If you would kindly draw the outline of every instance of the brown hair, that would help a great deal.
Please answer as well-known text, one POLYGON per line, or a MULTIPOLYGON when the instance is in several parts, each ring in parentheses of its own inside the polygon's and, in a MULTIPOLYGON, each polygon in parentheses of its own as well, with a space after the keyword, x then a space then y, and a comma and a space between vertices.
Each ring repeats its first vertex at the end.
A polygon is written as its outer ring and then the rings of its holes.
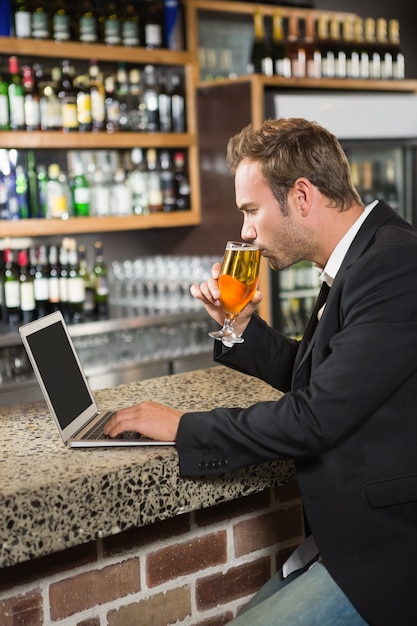
POLYGON ((234 175, 240 162, 246 158, 259 162, 263 176, 285 214, 288 192, 298 178, 303 177, 309 180, 330 201, 331 205, 341 211, 347 210, 355 204, 363 205, 359 195, 352 183, 349 162, 336 136, 315 122, 311 122, 301 118, 280 118, 266 120, 259 129, 255 129, 251 123, 228 141, 226 161, 230 171, 234 175))

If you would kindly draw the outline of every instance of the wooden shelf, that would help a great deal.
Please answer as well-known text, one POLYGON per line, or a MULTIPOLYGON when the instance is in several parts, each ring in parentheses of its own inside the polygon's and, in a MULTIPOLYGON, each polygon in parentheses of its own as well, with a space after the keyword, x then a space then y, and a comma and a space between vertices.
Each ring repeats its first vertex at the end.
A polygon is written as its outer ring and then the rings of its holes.
POLYGON ((124 231, 157 228, 169 228, 198 225, 200 221, 199 213, 195 211, 179 211, 168 213, 158 213, 140 216, 135 215, 102 217, 85 217, 71 218, 67 220, 51 219, 34 219, 10 221, 2 221, 1 226, 2 238, 11 237, 36 237, 54 235, 73 235, 83 233, 106 232, 124 231))
POLYGON ((148 49, 141 47, 110 46, 103 44, 88 44, 77 42, 57 42, 50 40, 25 39, 10 37, 0 37, 0 54, 63 59, 74 59, 87 60, 92 59, 114 63, 121 62, 136 64, 181 65, 186 65, 192 63, 194 59, 192 53, 185 51, 173 51, 165 49, 148 49))
POLYGON ((82 133, 78 132, 42 131, 0 131, 0 147, 11 149, 75 149, 116 149, 131 148, 139 146, 144 148, 153 147, 158 149, 169 148, 187 148, 196 144, 195 136, 184 133, 149 133, 121 132, 113 133, 99 132, 95 133, 91 132, 82 133))

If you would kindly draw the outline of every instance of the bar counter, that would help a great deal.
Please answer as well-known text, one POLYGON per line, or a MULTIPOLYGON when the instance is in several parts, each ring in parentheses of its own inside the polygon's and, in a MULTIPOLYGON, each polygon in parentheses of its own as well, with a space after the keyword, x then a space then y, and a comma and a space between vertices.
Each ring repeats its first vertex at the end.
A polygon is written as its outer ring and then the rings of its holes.
MULTIPOLYGON (((0 409, 0 567, 4 568, 105 537, 109 537, 130 528, 144 526, 199 509, 207 508, 246 495, 257 493, 269 487, 295 481, 295 470, 292 461, 279 461, 220 476, 194 479, 179 477, 178 459, 175 446, 73 450, 66 448, 61 440, 45 403, 37 402, 0 409)), ((281 393, 259 380, 220 366, 122 385, 95 392, 100 408, 123 408, 146 398, 185 410, 208 410, 216 406, 247 406, 258 401, 279 399, 281 393)))

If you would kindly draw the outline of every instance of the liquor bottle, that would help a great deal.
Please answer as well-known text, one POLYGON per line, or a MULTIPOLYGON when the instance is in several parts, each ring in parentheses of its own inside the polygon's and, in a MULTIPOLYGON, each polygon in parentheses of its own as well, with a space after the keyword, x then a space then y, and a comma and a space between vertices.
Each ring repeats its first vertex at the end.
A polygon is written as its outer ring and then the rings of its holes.
POLYGON ((77 323, 83 321, 83 313, 85 298, 85 285, 83 277, 80 273, 80 269, 77 249, 75 240, 71 240, 68 251, 68 300, 69 316, 71 323, 77 323))
POLYGON ((105 161, 102 166, 97 166, 94 173, 91 185, 90 206, 90 215, 101 216, 107 216, 111 214, 111 193, 112 175, 110 167, 105 161))
POLYGON ((80 15, 78 23, 78 38, 81 43, 94 43, 98 41, 98 24, 95 6, 93 0, 83 0, 80 11, 80 15))
POLYGON ((48 169, 48 180, 46 184, 46 218, 68 219, 70 213, 69 198, 69 189, 65 174, 61 171, 60 166, 56 163, 51 163, 48 169))
POLYGON ((388 40, 387 20, 384 18, 378 18, 376 24, 376 37, 378 49, 380 57, 380 75, 381 79, 388 79, 392 78, 392 55, 389 47, 388 40))
POLYGON ((185 156, 183 152, 177 151, 174 156, 175 179, 176 187, 176 210, 189 210, 191 206, 190 199, 190 184, 185 168, 185 156))
POLYGON ((60 272, 58 256, 58 250, 56 245, 50 245, 48 253, 48 290, 49 308, 51 312, 60 310, 60 286, 59 282, 60 276, 60 272))
POLYGON ((28 182, 27 175, 26 171, 23 165, 17 163, 15 170, 15 176, 16 194, 18 210, 18 219, 27 219, 30 217, 29 200, 28 182))
POLYGON ((38 317, 46 315, 49 311, 49 278, 48 271, 47 248, 42 243, 35 252, 34 289, 34 294, 36 309, 36 313, 38 317))
POLYGON ((92 278, 92 273, 89 268, 86 249, 85 245, 79 245, 78 248, 79 272, 84 282, 85 293, 85 297, 83 305, 83 316, 86 318, 91 318, 95 311, 94 288, 94 282, 92 278))
POLYGON ((142 131, 146 131, 147 125, 147 119, 142 88, 140 72, 138 68, 133 68, 129 70, 129 89, 127 101, 128 104, 127 109, 129 130, 136 132, 142 131))
POLYGON ((90 93, 91 101, 91 106, 92 128, 93 132, 104 131, 105 129, 105 92, 102 75, 96 62, 91 60, 89 68, 90 93))
POLYGON ((0 76, 0 130, 10 130, 10 113, 9 109, 8 82, 1 73, 0 76))
POLYGON ((273 33, 271 51, 271 56, 273 64, 273 71, 274 75, 287 78, 291 76, 291 66, 290 61, 286 54, 286 49, 282 15, 278 9, 273 14, 273 33))
POLYGON ((147 7, 145 16, 144 35, 144 42, 147 49, 162 48, 163 44, 162 27, 162 12, 160 3, 152 0, 145 3, 147 7))
POLYGON ((10 130, 25 130, 24 90, 19 68, 18 58, 12 55, 9 59, 9 68, 10 80, 8 90, 10 117, 10 130))
POLYGON ((31 36, 36 39, 49 39, 51 35, 49 25, 49 17, 48 12, 45 8, 43 3, 36 3, 35 7, 31 15, 31 36))
POLYGON ((129 168, 127 178, 131 189, 132 205, 132 213, 136 215, 144 215, 149 213, 148 181, 148 177, 146 169, 146 165, 143 156, 143 152, 141 148, 132 148, 130 159, 131 161, 131 168, 129 168))
POLYGON ((155 67, 149 64, 144 67, 144 105, 146 113, 146 130, 149 132, 154 132, 159 130, 159 120, 158 97, 158 92, 156 78, 155 67))
POLYGON ((109 306, 109 297, 108 274, 107 267, 104 259, 103 250, 103 246, 100 241, 96 241, 94 245, 94 262, 92 270, 93 279, 95 311, 98 317, 107 317, 109 306))
POLYGON ((19 269, 15 260, 14 252, 11 248, 7 247, 4 250, 4 266, 3 277, 4 303, 5 321, 12 326, 17 326, 20 322, 20 292, 19 269))
POLYGON ((15 36, 18 38, 27 38, 31 37, 31 13, 28 7, 28 3, 24 0, 16 0, 15 4, 14 13, 15 36))
POLYGON ((185 99, 184 89, 182 83, 181 77, 178 73, 174 73, 171 78, 171 107, 172 127, 172 131, 181 133, 186 131, 186 122, 185 99))
POLYGON ((399 22, 395 18, 388 21, 388 36, 392 57, 392 78, 396 80, 403 80, 405 77, 405 58, 400 45, 400 33, 399 22))
POLYGON ((103 34, 102 38, 105 44, 110 45, 119 45, 121 42, 121 23, 117 3, 113 0, 109 0, 105 2, 104 13, 103 34))
POLYGON ((76 159, 74 165, 74 170, 69 182, 70 187, 73 211, 74 216, 89 216, 90 210, 90 185, 84 171, 82 162, 76 159))
POLYGON ((359 57, 359 78, 366 79, 370 79, 370 66, 368 48, 365 42, 364 31, 364 22, 363 18, 356 17, 354 21, 354 40, 355 44, 359 57))
POLYGON ((163 69, 159 73, 158 82, 159 86, 158 93, 159 124, 160 131, 164 133, 171 132, 172 130, 172 119, 171 98, 171 94, 168 88, 168 79, 167 74, 163 69))
POLYGON ((26 249, 21 249, 18 253, 19 281, 20 285, 20 300, 21 320, 25 323, 32 321, 35 317, 36 305, 35 306, 34 283, 33 277, 30 272, 28 253, 26 249))
POLYGON ((53 37, 55 41, 67 41, 71 40, 70 17, 68 8, 67 4, 65 0, 55 0, 54 4, 54 8, 52 18, 52 31, 53 37))
POLYGON ((311 78, 321 78, 321 55, 315 34, 315 24, 314 19, 310 14, 305 19, 305 27, 304 44, 306 59, 306 77, 311 78))
POLYGON ((39 217, 45 218, 47 213, 47 186, 48 178, 47 173, 46 166, 40 163, 37 167, 37 175, 39 198, 39 206, 38 213, 39 217))
POLYGON ((62 62, 62 73, 61 82, 57 89, 57 95, 61 104, 62 124, 62 130, 65 132, 74 132, 78 131, 77 104, 77 96, 76 89, 73 82, 73 69, 67 59, 62 62))
POLYGON ((369 69, 368 75, 369 79, 381 79, 381 59, 378 45, 376 39, 376 24, 374 19, 369 17, 365 19, 364 26, 364 31, 365 47, 368 55, 369 69))
POLYGON ((38 81, 38 86, 40 101, 40 121, 42 130, 62 130, 62 115, 61 102, 58 96, 58 89, 61 82, 61 71, 60 67, 56 66, 51 69, 51 74, 49 79, 44 79, 40 77, 38 81))
POLYGON ((161 186, 163 206, 162 210, 165 212, 171 212, 176 210, 176 199, 177 201, 175 174, 170 154, 168 150, 162 150, 160 153, 160 164, 161 172, 160 176, 161 180, 161 186))
POLYGON ((300 38, 300 34, 299 17, 295 14, 290 14, 288 25, 287 48, 286 52, 291 64, 291 76, 293 77, 302 78, 306 76, 306 54, 300 38))
POLYGON ((124 63, 119 63, 117 67, 116 84, 116 93, 119 103, 119 128, 121 131, 125 131, 129 130, 129 107, 128 103, 129 93, 129 87, 128 76, 125 65, 124 63))
POLYGON ((273 75, 273 65, 270 51, 266 41, 263 16, 259 8, 256 8, 254 12, 253 21, 253 30, 254 28, 253 40, 248 67, 248 73, 260 73, 269 76, 273 75))
POLYGON ((335 66, 334 51, 329 34, 329 18, 323 14, 319 16, 317 24, 317 29, 318 43, 321 55, 321 76, 324 78, 334 78, 335 74, 335 66))
POLYGON ((40 129, 40 100, 34 77, 33 70, 30 66, 26 65, 22 67, 22 81, 24 93, 24 113, 26 130, 31 131, 40 129))
POLYGON ((115 173, 113 184, 111 190, 111 213, 114 215, 131 215, 132 205, 131 190, 129 185, 123 167, 118 167, 115 173))
POLYGON ((157 151, 153 148, 149 148, 146 153, 147 170, 148 174, 149 212, 153 213, 162 211, 163 207, 163 203, 160 171, 159 162, 157 156, 157 151))
POLYGON ((124 11, 122 19, 121 32, 121 38, 123 46, 136 46, 140 45, 139 16, 132 1, 127 1, 124 7, 124 11))
POLYGON ((78 132, 88 132, 92 130, 92 119, 91 102, 90 87, 88 78, 86 75, 80 74, 74 81, 74 86, 76 90, 76 104, 77 112, 78 132))
POLYGON ((181 6, 180 0, 163 0, 163 43, 165 48, 172 50, 182 50, 184 47, 184 39, 182 19, 181 6))
POLYGON ((105 100, 105 128, 106 132, 117 132, 120 128, 120 102, 116 92, 116 81, 114 75, 109 75, 104 78, 105 100))
POLYGON ((40 199, 38 175, 37 172, 35 154, 33 150, 28 150, 26 157, 26 171, 28 191, 29 212, 31 217, 36 218, 45 217, 40 207, 40 199))
POLYGON ((59 248, 59 261, 58 265, 59 275, 59 308, 64 318, 68 322, 72 321, 70 319, 68 299, 68 270, 69 272, 68 263, 68 248, 71 240, 68 238, 64 238, 59 248))

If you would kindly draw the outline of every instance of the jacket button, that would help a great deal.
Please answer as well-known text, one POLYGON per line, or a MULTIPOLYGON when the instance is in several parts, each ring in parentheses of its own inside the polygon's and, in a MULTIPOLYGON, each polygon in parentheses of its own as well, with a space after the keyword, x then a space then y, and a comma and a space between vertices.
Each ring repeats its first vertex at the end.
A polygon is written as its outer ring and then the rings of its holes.
POLYGON ((199 468, 200 470, 204 470, 207 469, 207 465, 206 461, 200 461, 199 464, 199 468))

